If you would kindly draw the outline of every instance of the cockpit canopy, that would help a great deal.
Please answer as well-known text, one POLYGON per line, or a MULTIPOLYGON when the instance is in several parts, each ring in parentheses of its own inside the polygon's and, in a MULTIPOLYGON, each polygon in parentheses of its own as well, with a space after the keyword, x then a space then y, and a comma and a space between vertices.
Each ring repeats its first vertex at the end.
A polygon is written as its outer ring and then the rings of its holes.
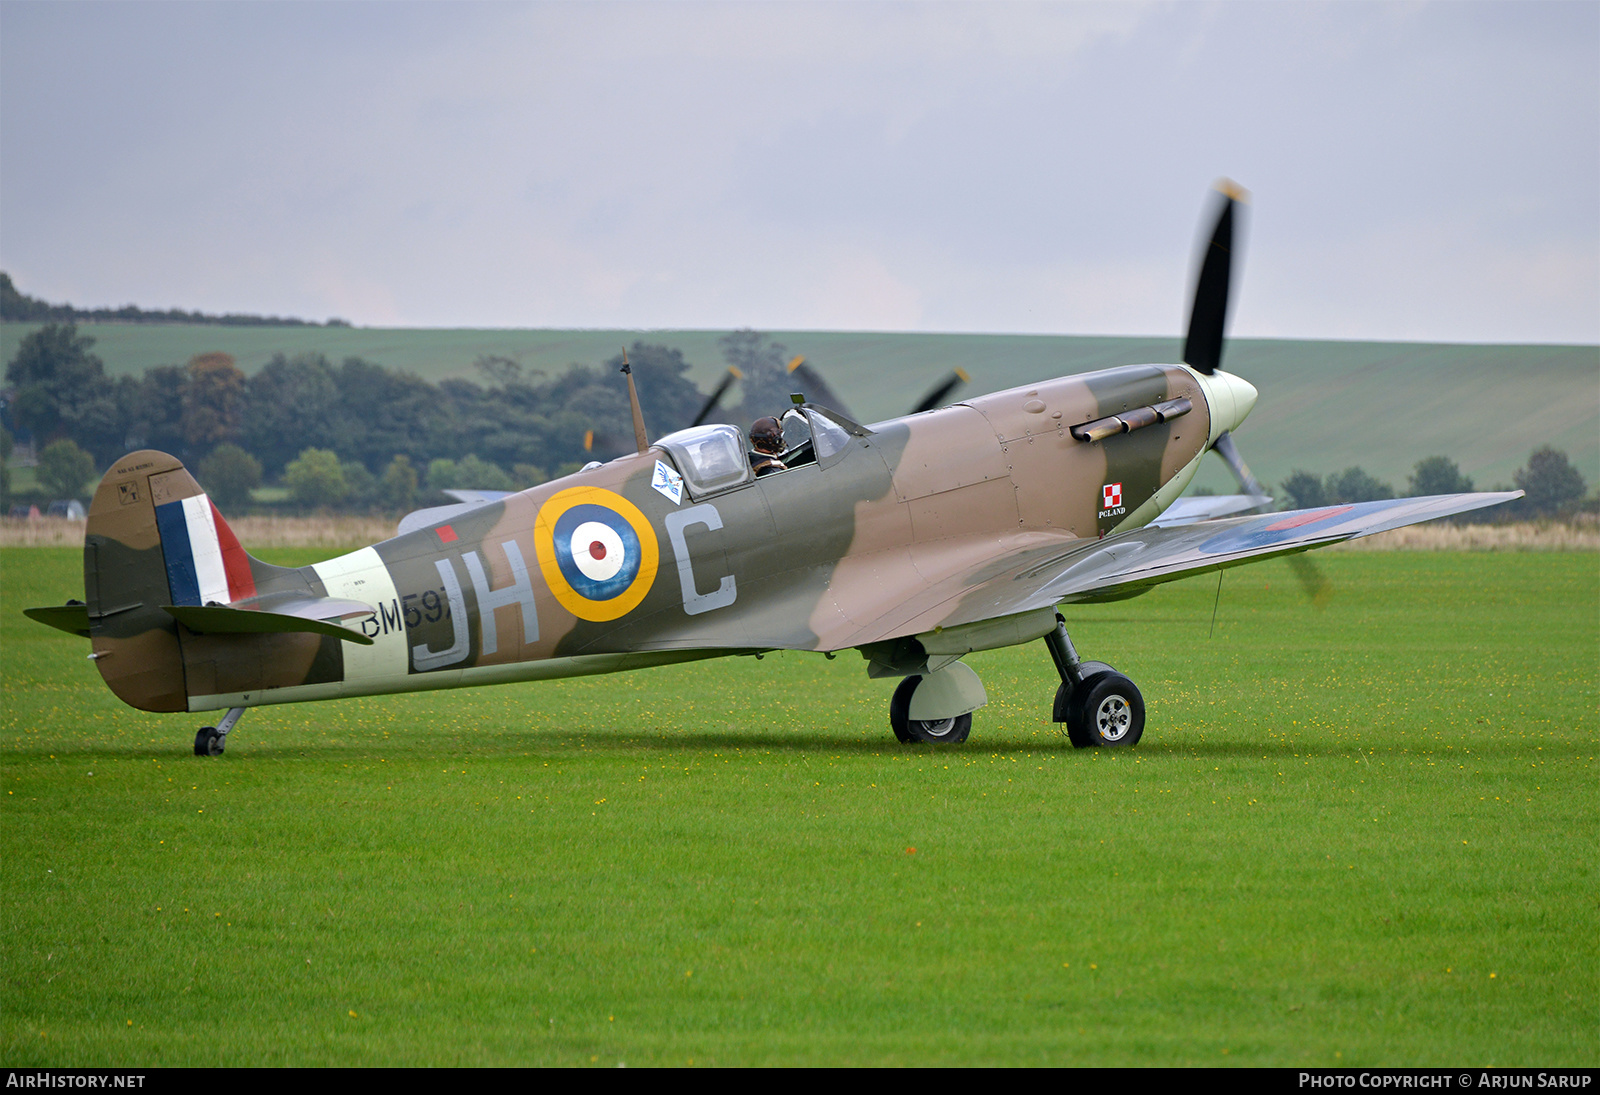
MULTIPOLYGON (((671 433, 655 442, 672 456, 693 497, 701 497, 754 481, 747 438, 739 428, 728 424, 707 424, 671 433)), ((829 411, 809 406, 787 410, 782 419, 785 449, 782 458, 789 470, 814 462, 826 467, 847 448, 852 434, 865 435, 871 431, 829 411)))
POLYGON ((667 435, 654 443, 671 453, 693 496, 700 496, 725 489, 752 479, 753 473, 747 455, 744 435, 737 427, 726 424, 709 424, 690 428, 667 435))

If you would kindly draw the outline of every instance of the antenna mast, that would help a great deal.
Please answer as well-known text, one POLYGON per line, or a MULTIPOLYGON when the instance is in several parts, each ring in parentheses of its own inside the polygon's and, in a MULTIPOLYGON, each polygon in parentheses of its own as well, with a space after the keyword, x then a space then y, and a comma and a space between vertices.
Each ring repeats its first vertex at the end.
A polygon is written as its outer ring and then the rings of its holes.
POLYGON ((622 373, 626 375, 637 449, 638 454, 644 454, 649 447, 642 412, 626 350, 624 346, 622 373))

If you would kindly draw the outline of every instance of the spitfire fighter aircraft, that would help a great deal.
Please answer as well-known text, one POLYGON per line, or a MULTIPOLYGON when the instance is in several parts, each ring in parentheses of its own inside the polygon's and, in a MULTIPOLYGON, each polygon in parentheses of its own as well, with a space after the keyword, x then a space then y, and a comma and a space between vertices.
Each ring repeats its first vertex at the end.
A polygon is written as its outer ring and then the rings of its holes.
POLYGON ((1040 382, 869 426, 799 397, 782 418, 784 452, 758 477, 746 435, 730 424, 701 424, 649 442, 630 374, 637 451, 520 493, 412 514, 395 538, 309 567, 281 568, 250 557, 200 486, 175 457, 149 450, 118 459, 98 486, 86 524, 84 602, 27 611, 33 619, 90 638, 94 664, 117 697, 144 711, 227 713, 195 736, 195 753, 216 756, 243 710, 259 705, 546 679, 777 650, 860 651, 870 677, 903 677, 889 705, 889 725, 901 742, 963 742, 987 696, 975 672, 960 659, 972 652, 1043 639, 1060 677, 1052 712, 1076 746, 1132 746, 1145 728, 1139 688, 1105 663, 1079 660, 1059 606, 1134 597, 1157 584, 1503 502, 1521 492, 1450 495, 1196 520, 1265 501, 1230 441, 1258 398, 1251 384, 1220 369, 1237 194, 1225 191, 1198 278, 1183 363, 1126 366, 1040 382), (1178 501, 1209 449, 1226 458, 1248 491, 1242 499, 1178 501))

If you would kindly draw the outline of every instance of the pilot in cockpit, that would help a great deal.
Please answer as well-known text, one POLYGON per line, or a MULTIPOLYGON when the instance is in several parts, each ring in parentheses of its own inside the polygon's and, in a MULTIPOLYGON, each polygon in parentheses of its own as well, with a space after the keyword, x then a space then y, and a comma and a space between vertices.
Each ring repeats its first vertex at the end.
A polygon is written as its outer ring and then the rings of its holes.
POLYGON ((757 477, 776 472, 787 470, 787 465, 779 458, 785 449, 782 426, 776 418, 768 416, 757 419, 750 428, 751 451, 750 456, 751 463, 757 477))

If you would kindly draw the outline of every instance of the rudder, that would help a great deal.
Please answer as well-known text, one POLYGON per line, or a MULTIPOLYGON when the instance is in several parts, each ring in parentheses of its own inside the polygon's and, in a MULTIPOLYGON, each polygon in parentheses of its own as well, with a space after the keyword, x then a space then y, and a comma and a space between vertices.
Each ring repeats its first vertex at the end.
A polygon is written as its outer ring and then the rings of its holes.
POLYGON ((162 452, 144 450, 119 458, 100 481, 88 514, 84 554, 85 595, 95 662, 109 688, 124 702, 146 711, 187 711, 184 664, 177 623, 163 606, 225 604, 256 594, 258 582, 277 569, 250 558, 208 497, 178 459, 162 452))

